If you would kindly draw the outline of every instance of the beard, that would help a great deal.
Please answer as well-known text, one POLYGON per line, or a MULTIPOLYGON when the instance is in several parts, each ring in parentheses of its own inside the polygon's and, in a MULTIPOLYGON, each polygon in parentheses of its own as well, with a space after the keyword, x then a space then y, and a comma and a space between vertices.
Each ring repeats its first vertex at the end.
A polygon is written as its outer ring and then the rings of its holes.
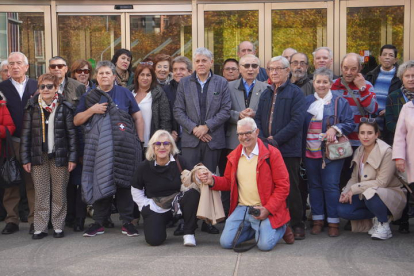
POLYGON ((292 76, 297 79, 301 79, 305 77, 306 75, 306 71, 298 70, 294 70, 296 71, 292 71, 292 76))

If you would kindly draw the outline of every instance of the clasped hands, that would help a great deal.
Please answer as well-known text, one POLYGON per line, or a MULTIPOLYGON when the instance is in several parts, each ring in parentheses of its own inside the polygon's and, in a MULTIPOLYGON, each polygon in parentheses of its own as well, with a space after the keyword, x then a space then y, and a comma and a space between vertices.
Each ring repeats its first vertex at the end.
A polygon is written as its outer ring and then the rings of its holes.
POLYGON ((353 195, 352 190, 350 190, 346 193, 341 193, 339 201, 341 203, 347 203, 352 204, 352 199, 353 195))
POLYGON ((210 134, 208 134, 209 128, 208 129, 207 125, 200 125, 195 127, 194 126, 192 133, 199 139, 204 142, 209 142, 213 139, 212 138, 210 134))
POLYGON ((254 118, 256 113, 253 109, 249 108, 246 108, 246 109, 240 112, 239 114, 239 118, 242 119, 247 117, 254 118))

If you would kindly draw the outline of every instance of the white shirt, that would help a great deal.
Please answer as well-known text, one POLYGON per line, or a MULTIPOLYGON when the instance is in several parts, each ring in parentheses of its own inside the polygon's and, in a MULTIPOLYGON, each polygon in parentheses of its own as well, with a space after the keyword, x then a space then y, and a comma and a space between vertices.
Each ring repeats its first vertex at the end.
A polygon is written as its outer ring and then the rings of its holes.
POLYGON ((142 117, 143 115, 144 125, 144 147, 148 147, 148 142, 150 138, 151 127, 152 113, 152 96, 151 92, 148 92, 145 97, 138 105, 141 111, 142 117))
MULTIPOLYGON (((168 166, 170 162, 176 161, 175 160, 175 159, 171 153, 170 156, 170 160, 163 166, 168 166)), ((155 166, 159 165, 157 164, 156 159, 154 162, 154 166, 155 166)))
POLYGON ((20 83, 16 81, 12 78, 10 78, 12 83, 16 89, 21 99, 23 98, 24 93, 28 80, 27 76, 25 76, 25 80, 21 83, 20 83))
POLYGON ((245 151, 245 149, 243 146, 242 151, 241 155, 243 155, 249 160, 254 157, 254 155, 258 156, 259 152, 258 144, 257 142, 253 150, 250 154, 251 155, 247 155, 245 151))

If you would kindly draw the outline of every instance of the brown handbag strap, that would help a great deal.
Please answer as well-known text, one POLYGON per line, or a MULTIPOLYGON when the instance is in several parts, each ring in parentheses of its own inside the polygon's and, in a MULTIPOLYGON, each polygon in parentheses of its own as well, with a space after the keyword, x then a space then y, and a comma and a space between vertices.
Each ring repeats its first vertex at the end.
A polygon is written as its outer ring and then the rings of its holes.
POLYGON ((179 161, 178 155, 176 155, 175 158, 178 168, 180 172, 181 174, 183 170, 181 165, 179 161))

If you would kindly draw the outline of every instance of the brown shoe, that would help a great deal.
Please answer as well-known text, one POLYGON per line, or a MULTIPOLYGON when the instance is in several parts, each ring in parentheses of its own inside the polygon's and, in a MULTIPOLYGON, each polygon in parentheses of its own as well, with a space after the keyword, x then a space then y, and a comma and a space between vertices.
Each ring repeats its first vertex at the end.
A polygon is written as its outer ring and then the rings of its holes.
POLYGON ((295 227, 293 230, 295 240, 301 240, 305 239, 305 229, 302 227, 295 227))
POLYGON ((293 232, 290 226, 287 226, 285 232, 284 237, 283 235, 283 240, 288 244, 293 244, 295 240, 293 232))
POLYGON ((329 227, 328 230, 328 235, 331 237, 335 237, 339 236, 339 223, 329 223, 328 226, 329 227))
POLYGON ((324 225, 324 221, 322 220, 314 220, 313 222, 313 226, 310 232, 311 234, 316 235, 320 234, 323 230, 324 225))

